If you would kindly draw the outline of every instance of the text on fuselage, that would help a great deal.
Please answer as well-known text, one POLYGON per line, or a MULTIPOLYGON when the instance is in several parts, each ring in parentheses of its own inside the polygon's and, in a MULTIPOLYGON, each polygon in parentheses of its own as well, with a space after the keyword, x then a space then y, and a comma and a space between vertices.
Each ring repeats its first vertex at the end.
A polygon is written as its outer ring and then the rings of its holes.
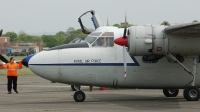
POLYGON ((101 59, 86 59, 85 61, 81 60, 74 60, 74 63, 84 63, 82 62, 89 63, 101 63, 101 59))

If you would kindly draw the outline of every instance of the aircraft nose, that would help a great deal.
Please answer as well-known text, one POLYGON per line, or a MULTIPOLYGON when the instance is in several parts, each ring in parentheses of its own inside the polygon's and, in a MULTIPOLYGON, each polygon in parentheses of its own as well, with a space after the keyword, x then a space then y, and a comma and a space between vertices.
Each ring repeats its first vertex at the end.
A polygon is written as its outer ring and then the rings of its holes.
POLYGON ((28 66, 29 60, 36 54, 32 54, 26 57, 22 60, 22 64, 27 67, 30 67, 28 66))

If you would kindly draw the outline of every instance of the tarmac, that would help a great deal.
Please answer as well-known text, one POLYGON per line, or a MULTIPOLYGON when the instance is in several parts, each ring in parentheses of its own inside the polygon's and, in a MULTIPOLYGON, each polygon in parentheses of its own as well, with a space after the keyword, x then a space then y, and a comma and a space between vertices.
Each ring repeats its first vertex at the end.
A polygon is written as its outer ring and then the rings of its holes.
POLYGON ((12 94, 7 94, 7 76, 0 76, 0 112, 61 112, 120 112, 200 112, 200 101, 186 101, 183 97, 183 90, 180 90, 179 95, 174 98, 167 98, 163 95, 162 90, 156 90, 148 89, 150 90, 142 89, 117 89, 111 88, 108 90, 100 90, 99 87, 94 87, 93 91, 89 93, 89 87, 85 86, 81 86, 81 90, 85 92, 86 98, 84 102, 75 102, 73 98, 74 91, 71 91, 71 86, 66 84, 53 83, 38 76, 18 76, 18 88, 19 94, 12 92, 12 94))

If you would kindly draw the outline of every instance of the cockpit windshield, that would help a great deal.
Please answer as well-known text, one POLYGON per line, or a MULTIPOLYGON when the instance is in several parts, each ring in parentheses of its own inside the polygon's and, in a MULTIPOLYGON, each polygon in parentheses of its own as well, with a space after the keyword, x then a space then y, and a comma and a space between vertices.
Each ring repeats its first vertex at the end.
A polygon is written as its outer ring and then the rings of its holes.
POLYGON ((92 36, 98 36, 103 32, 94 32, 88 35, 92 36))
POLYGON ((92 43, 96 40, 99 35, 101 35, 102 32, 94 32, 92 33, 85 38, 85 41, 91 44, 92 43))

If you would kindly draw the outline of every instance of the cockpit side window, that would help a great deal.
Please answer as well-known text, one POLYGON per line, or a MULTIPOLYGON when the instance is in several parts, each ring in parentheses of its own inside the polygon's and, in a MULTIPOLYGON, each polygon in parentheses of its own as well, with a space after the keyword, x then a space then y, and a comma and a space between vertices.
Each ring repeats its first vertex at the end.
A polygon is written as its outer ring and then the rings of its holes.
POLYGON ((100 36, 102 37, 100 37, 96 40, 92 46, 95 47, 113 47, 114 45, 114 33, 112 32, 105 32, 100 36))
POLYGON ((87 42, 91 44, 92 43, 96 40, 97 37, 95 37, 87 36, 85 40, 87 42))
POLYGON ((94 43, 92 46, 97 47, 106 47, 106 45, 105 38, 103 37, 99 37, 94 43))
POLYGON ((104 37, 106 37, 106 46, 109 47, 113 47, 114 45, 114 33, 112 32, 105 32, 101 35, 104 37))
POLYGON ((106 37, 106 46, 109 47, 113 47, 114 45, 114 37, 106 37))

